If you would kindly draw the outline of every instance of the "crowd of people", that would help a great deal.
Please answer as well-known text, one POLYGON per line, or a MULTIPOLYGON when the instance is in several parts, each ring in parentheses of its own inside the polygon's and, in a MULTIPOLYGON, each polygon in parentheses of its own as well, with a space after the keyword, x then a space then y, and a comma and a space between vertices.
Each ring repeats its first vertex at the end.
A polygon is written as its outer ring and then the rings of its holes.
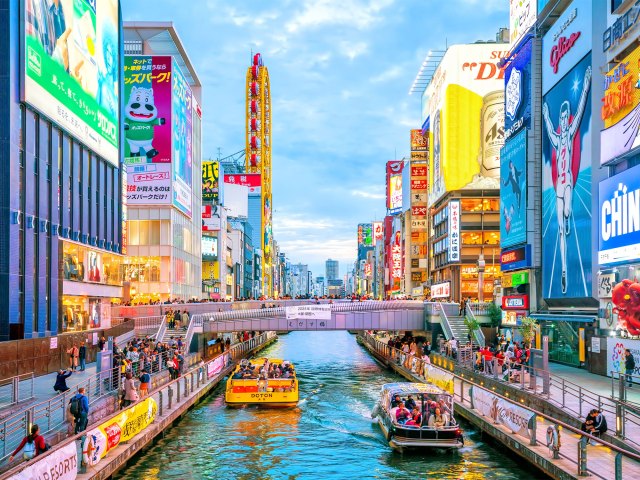
POLYGON ((415 400, 410 393, 405 399, 399 395, 395 395, 391 402, 391 409, 390 413, 397 423, 401 425, 421 427, 427 426, 438 429, 456 424, 451 411, 451 405, 446 403, 445 399, 434 400, 429 398, 425 395, 422 399, 415 400))
POLYGON ((285 379, 294 378, 295 374, 293 366, 288 361, 284 361, 281 363, 270 363, 265 359, 264 363, 261 366, 255 365, 250 362, 241 362, 239 369, 232 375, 232 379, 277 379, 281 378, 285 379))

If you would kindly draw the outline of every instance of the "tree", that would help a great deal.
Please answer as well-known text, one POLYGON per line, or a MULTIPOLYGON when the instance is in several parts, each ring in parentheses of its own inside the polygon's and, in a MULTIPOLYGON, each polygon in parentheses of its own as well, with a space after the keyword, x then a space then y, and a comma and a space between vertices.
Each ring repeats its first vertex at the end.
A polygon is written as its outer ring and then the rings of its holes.
POLYGON ((478 321, 474 318, 465 315, 464 319, 464 323, 467 328, 470 335, 474 335, 473 334, 474 331, 480 328, 478 321))
POLYGON ((487 308, 487 315, 489 318, 491 327, 495 328, 500 326, 502 319, 502 309, 493 302, 490 302, 487 308))
POLYGON ((534 319, 530 317, 523 317, 521 321, 520 329, 523 339, 524 343, 527 344, 531 343, 535 337, 538 326, 538 322, 534 319))

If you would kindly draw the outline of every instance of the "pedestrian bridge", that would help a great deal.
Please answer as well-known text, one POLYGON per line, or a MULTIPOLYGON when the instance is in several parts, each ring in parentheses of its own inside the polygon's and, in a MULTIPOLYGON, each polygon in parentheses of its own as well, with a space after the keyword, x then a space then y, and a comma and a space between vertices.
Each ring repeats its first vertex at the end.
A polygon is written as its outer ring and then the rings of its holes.
POLYGON ((289 331, 352 330, 424 330, 424 304, 420 301, 366 301, 364 302, 343 302, 332 304, 324 304, 325 309, 330 306, 330 317, 318 318, 312 312, 302 312, 298 315, 287 314, 287 307, 267 308, 193 314, 190 327, 196 332, 213 332, 218 333, 244 331, 289 331))

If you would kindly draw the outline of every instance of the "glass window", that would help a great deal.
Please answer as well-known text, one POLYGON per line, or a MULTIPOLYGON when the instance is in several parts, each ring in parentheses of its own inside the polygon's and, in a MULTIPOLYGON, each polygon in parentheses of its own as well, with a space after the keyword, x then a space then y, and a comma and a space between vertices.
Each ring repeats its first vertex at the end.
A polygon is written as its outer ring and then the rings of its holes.
POLYGON ((149 245, 149 221, 139 221, 139 244, 142 245, 149 245))
POLYGON ((491 245, 498 245, 500 242, 500 236, 499 232, 489 232, 485 231, 483 235, 484 240, 484 244, 491 245))
POLYGON ((133 245, 140 245, 139 228, 139 221, 134 220, 132 221, 128 221, 128 244, 133 245))
POLYGON ((157 221, 150 221, 149 241, 149 245, 160 245, 160 222, 159 220, 157 221))
POLYGON ((482 232, 462 232, 461 235, 462 245, 482 245, 482 232))

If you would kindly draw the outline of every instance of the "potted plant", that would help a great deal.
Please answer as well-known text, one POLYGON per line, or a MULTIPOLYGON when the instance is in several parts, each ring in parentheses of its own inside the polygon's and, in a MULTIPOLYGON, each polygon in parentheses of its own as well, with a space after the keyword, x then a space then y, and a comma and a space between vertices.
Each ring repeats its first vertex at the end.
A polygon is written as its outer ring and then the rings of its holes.
POLYGON ((538 328, 538 322, 534 319, 530 317, 523 317, 521 321, 521 325, 519 327, 521 333, 525 344, 530 344, 535 338, 536 332, 538 328))

